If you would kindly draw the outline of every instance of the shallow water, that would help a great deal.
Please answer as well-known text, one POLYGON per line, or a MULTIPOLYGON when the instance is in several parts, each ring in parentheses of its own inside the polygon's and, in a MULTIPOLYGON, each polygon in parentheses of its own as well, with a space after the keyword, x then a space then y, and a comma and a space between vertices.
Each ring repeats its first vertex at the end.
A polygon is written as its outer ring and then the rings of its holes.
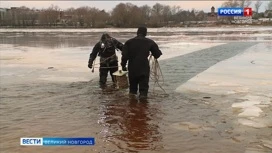
MULTIPOLYGON (((107 89, 99 89, 97 73, 92 74, 86 65, 91 47, 100 36, 100 32, 69 32, 69 38, 67 33, 49 32, 1 32, 1 46, 5 49, 1 52, 1 80, 0 95, 1 99, 0 112, 1 119, 0 128, 0 133, 1 152, 44 152, 105 152, 181 153, 218 153, 248 153, 252 152, 265 153, 271 152, 270 144, 272 136, 272 125, 259 128, 254 128, 242 125, 237 120, 237 115, 240 110, 234 110, 231 106, 234 102, 239 103, 245 101, 240 99, 246 95, 219 95, 192 91, 181 93, 174 91, 178 87, 219 62, 243 53, 247 49, 261 42, 267 43, 265 40, 267 36, 257 36, 259 41, 247 42, 243 40, 234 43, 231 38, 227 40, 218 34, 223 32, 234 34, 226 28, 210 35, 199 33, 199 38, 203 35, 207 37, 216 35, 216 41, 209 41, 209 46, 205 40, 198 39, 194 36, 188 36, 183 30, 175 29, 164 30, 168 32, 151 33, 152 39, 159 41, 165 56, 171 52, 171 56, 160 61, 160 65, 164 75, 164 81, 163 88, 167 91, 167 96, 158 87, 153 93, 153 82, 150 80, 150 93, 147 101, 140 101, 128 97, 127 90, 115 90, 109 81, 107 89), (90 147, 23 147, 19 145, 19 137, 94 137, 97 145, 90 147), (43 58, 39 59, 40 54, 43 58)), ((120 36, 122 41, 133 36, 130 29, 122 33, 112 32, 116 37, 120 36)), ((272 112, 271 107, 264 108, 266 112, 272 112)), ((263 35, 268 31, 265 27, 265 31, 259 30, 263 35)), ((236 31, 248 31, 240 29, 236 31)), ((194 34, 201 30, 195 30, 194 34)), ((249 32, 255 30, 250 28, 249 32)))

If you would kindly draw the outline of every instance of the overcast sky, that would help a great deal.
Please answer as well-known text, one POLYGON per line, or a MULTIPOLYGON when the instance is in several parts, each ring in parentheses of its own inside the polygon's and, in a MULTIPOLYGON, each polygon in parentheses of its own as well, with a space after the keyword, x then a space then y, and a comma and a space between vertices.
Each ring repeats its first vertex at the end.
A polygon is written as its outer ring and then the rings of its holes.
MULTIPOLYGON (((206 12, 210 11, 210 9, 213 5, 216 8, 220 7, 221 5, 224 1, 212 0, 214 1, 161 1, 59 1, 40 1, 36 0, 30 1, 10 1, 0 0, 0 7, 3 8, 17 7, 24 6, 31 8, 35 7, 36 9, 48 8, 51 4, 59 6, 62 9, 66 9, 72 7, 77 8, 82 6, 86 6, 95 7, 100 9, 104 9, 107 11, 109 11, 118 4, 122 2, 123 3, 127 3, 127 2, 140 6, 147 4, 147 5, 152 6, 156 3, 158 2, 158 3, 167 5, 174 6, 174 5, 179 6, 183 9, 190 9, 194 8, 198 10, 203 10, 206 12)), ((260 12, 264 11, 267 2, 264 2, 261 7, 260 12)), ((253 1, 254 5, 255 1, 253 1)), ((254 9, 253 4, 252 7, 254 9)))

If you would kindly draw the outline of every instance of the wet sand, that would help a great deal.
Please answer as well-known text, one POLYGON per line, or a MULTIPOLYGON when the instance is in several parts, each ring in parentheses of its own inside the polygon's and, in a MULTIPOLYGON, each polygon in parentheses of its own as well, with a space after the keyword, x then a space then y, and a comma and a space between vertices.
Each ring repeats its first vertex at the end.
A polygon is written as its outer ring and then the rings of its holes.
MULTIPOLYGON (((0 129, 0 136, 1 152, 14 153, 18 152, 33 153, 40 152, 44 153, 55 152, 98 152, 102 153, 110 152, 125 153, 129 152, 158 153, 220 153, 267 153, 271 152, 270 144, 272 136, 272 125, 262 128, 254 128, 241 125, 237 122, 237 113, 233 112, 231 105, 234 102, 242 102, 237 94, 231 95, 221 95, 199 92, 175 92, 178 87, 219 62, 230 58, 242 53, 248 48, 258 43, 232 42, 204 49, 194 52, 160 61, 165 81, 163 86, 168 95, 164 95, 159 89, 152 93, 153 85, 151 80, 150 94, 147 102, 140 102, 134 99, 130 99, 127 94, 128 90, 117 90, 111 87, 111 82, 103 91, 98 85, 98 77, 85 81, 50 81, 42 79, 38 79, 40 75, 50 73, 67 75, 59 69, 44 69, 24 77, 16 76, 2 76, 0 91, 1 100, 0 111, 1 120, 0 129), (90 147, 27 147, 19 145, 19 137, 94 137, 97 145, 90 147)), ((272 111, 269 106, 266 111, 272 111)), ((68 74, 73 76, 78 74, 68 74)))

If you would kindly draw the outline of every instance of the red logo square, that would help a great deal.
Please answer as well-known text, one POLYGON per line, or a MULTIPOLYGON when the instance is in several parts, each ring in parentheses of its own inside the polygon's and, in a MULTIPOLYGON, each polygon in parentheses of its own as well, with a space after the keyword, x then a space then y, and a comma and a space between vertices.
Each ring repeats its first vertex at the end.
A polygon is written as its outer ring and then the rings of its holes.
POLYGON ((244 12, 243 16, 252 16, 252 8, 244 8, 244 12))

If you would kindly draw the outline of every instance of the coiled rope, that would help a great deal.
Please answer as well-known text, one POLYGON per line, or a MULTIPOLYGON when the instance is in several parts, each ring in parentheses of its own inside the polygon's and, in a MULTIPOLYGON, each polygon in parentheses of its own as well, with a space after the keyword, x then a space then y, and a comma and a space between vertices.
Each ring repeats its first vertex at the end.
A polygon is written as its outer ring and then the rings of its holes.
POLYGON ((150 78, 153 82, 154 80, 153 93, 155 93, 155 87, 157 86, 163 91, 165 95, 168 95, 165 90, 164 90, 162 86, 164 83, 164 79, 159 63, 157 59, 156 59, 151 55, 149 56, 150 70, 150 78))
POLYGON ((100 64, 105 62, 109 59, 115 56, 118 56, 115 54, 111 55, 113 56, 108 57, 104 60, 99 63, 95 64, 96 59, 95 57, 93 64, 94 62, 92 69, 93 74, 94 72, 94 68, 111 68, 122 67, 120 66, 105 67, 95 66, 96 65, 100 65, 100 64))

